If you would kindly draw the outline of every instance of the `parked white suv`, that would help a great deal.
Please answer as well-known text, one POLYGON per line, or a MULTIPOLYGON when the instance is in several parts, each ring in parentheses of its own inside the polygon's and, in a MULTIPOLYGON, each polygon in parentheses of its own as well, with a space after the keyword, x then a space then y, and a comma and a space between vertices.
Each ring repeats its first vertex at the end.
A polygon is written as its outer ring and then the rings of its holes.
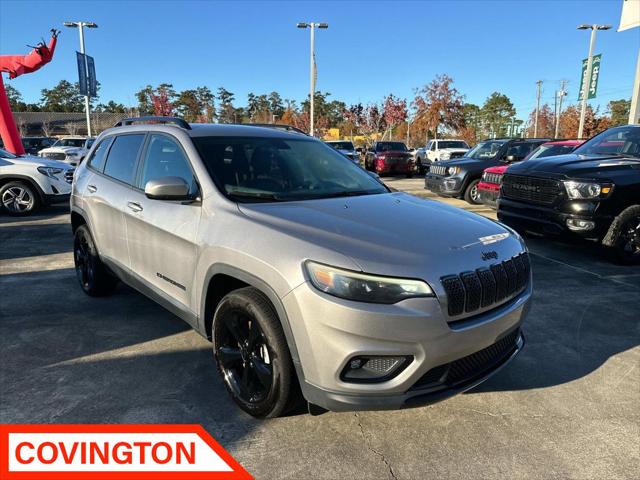
POLYGON ((83 160, 94 142, 95 138, 91 137, 73 136, 68 136, 58 140, 50 147, 39 151, 38 156, 64 162, 76 166, 83 160))
POLYGON ((429 141, 425 147, 417 150, 416 155, 416 161, 422 174, 426 166, 431 163, 443 160, 448 160, 461 157, 470 149, 469 145, 463 140, 453 139, 437 139, 429 141))
POLYGON ((0 148, 0 209, 11 215, 27 215, 32 213, 41 206, 53 203, 65 202, 69 200, 74 169, 66 163, 30 156, 19 157, 0 148))

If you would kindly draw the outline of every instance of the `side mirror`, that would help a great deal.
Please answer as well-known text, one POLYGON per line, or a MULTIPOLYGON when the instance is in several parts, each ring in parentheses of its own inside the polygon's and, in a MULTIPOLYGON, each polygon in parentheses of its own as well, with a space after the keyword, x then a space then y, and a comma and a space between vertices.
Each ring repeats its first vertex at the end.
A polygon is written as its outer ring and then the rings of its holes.
POLYGON ((148 181, 145 186, 145 194, 149 199, 160 200, 190 200, 192 199, 189 193, 190 188, 186 181, 181 177, 167 176, 148 181))

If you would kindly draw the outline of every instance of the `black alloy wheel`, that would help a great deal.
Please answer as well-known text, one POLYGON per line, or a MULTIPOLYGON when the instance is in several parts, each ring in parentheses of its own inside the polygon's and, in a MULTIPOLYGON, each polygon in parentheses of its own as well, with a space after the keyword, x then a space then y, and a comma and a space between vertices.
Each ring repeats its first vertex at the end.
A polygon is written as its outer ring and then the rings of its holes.
POLYGON ((245 287, 231 292, 222 299, 215 310, 212 327, 213 351, 219 373, 229 394, 238 406, 251 415, 260 418, 273 418, 283 414, 296 404, 299 397, 299 389, 287 342, 278 315, 268 298, 259 290, 253 287, 245 287))
POLYGON ((232 311, 222 318, 217 337, 216 354, 225 381, 234 394, 243 401, 249 404, 254 404, 263 401, 268 395, 273 386, 274 375, 271 355, 264 334, 257 321, 253 320, 241 311, 232 311))

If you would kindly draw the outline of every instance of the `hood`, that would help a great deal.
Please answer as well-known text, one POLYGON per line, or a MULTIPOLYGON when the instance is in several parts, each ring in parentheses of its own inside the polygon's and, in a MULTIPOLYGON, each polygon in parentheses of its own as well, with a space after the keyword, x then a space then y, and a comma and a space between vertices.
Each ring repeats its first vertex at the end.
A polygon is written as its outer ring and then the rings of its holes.
POLYGON ((27 155, 28 156, 23 156, 13 159, 3 159, 14 164, 19 165, 33 165, 34 167, 43 166, 66 169, 65 170, 73 168, 66 163, 39 157, 27 155))
POLYGON ((498 166, 490 167, 484 170, 484 171, 488 173, 499 174, 504 174, 507 169, 510 166, 506 165, 500 165, 498 166))
POLYGON ((76 153, 82 150, 82 148, 80 147, 66 146, 58 146, 54 147, 51 147, 40 150, 39 153, 63 153, 67 154, 72 153, 76 153))
POLYGON ((482 263, 479 249, 491 250, 510 245, 510 256, 519 253, 523 248, 518 237, 498 223, 470 212, 435 201, 423 199, 403 193, 391 193, 351 197, 264 204, 239 204, 240 211, 251 218, 289 236, 338 252, 352 259, 365 272, 421 278, 428 272, 443 274, 461 271, 466 268, 457 261, 469 254, 477 268, 482 263), (479 239, 502 233, 505 239, 490 247, 483 246, 479 239))
POLYGON ((466 152, 470 150, 467 148, 441 148, 443 149, 438 149, 439 152, 449 152, 451 153, 466 152))
POLYGON ((508 173, 515 174, 537 175, 541 174, 561 179, 565 178, 606 179, 621 175, 628 175, 631 168, 640 174, 640 159, 635 158, 604 155, 586 155, 568 154, 557 156, 547 157, 520 162, 511 166, 508 173))

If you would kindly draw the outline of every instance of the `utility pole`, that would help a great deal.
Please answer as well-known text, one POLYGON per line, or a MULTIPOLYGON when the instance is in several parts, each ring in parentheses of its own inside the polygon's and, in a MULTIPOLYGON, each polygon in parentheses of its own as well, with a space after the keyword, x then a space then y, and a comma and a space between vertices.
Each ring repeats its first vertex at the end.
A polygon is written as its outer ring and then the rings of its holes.
POLYGON ((557 97, 559 97, 558 104, 558 108, 556 116, 555 127, 554 138, 558 138, 559 130, 559 124, 562 110, 562 106, 563 98, 567 93, 565 90, 566 80, 561 80, 561 86, 560 91, 557 92, 557 97))
POLYGON ((534 138, 537 138, 538 126, 538 121, 540 105, 541 89, 541 88, 543 81, 539 79, 536 83, 537 86, 536 101, 535 119, 534 126, 534 138))

